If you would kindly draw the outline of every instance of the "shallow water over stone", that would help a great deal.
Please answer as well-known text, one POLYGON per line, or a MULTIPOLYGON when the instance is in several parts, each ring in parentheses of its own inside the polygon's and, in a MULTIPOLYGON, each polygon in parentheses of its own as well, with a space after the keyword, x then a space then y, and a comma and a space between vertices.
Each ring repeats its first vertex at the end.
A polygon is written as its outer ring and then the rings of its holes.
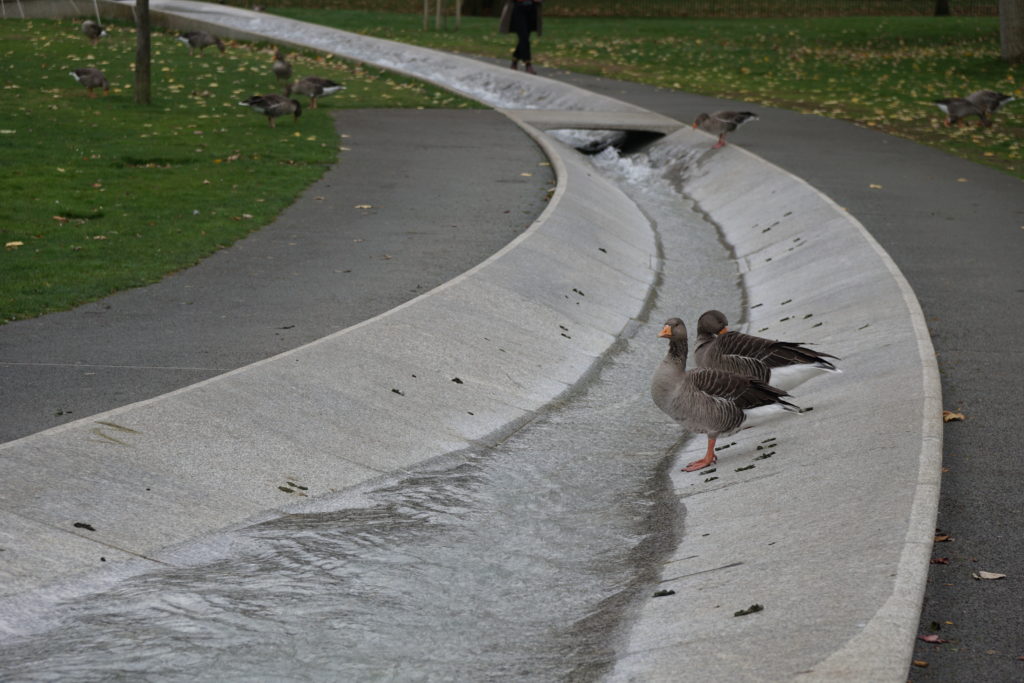
POLYGON ((301 512, 285 515, 181 549, 179 566, 141 572, 55 604, 18 634, 0 641, 0 672, 5 680, 473 680, 593 680, 609 670, 625 640, 631 608, 654 592, 661 561, 682 534, 683 513, 671 492, 666 471, 681 432, 650 403, 647 380, 665 349, 655 335, 664 319, 677 314, 692 320, 703 308, 738 308, 735 270, 712 228, 675 191, 671 178, 680 172, 670 154, 656 148, 650 156, 621 159, 611 149, 594 157, 595 166, 618 181, 655 222, 665 251, 660 287, 648 317, 629 330, 590 378, 569 396, 495 448, 460 453, 301 512))

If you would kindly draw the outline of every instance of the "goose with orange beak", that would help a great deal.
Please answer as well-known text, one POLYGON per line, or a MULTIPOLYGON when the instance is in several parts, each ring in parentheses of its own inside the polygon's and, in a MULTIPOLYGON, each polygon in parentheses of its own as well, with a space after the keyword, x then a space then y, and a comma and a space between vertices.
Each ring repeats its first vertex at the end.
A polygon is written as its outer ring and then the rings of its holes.
POLYGON ((759 424, 781 412, 800 412, 799 407, 785 400, 788 394, 782 390, 750 377, 712 368, 686 369, 688 340, 686 326, 680 318, 670 318, 664 325, 658 336, 669 340, 669 351, 656 370, 651 383, 651 392, 654 403, 665 413, 692 432, 707 434, 707 450, 704 458, 692 462, 684 467, 683 471, 696 471, 714 464, 717 460, 714 449, 717 438, 759 424))

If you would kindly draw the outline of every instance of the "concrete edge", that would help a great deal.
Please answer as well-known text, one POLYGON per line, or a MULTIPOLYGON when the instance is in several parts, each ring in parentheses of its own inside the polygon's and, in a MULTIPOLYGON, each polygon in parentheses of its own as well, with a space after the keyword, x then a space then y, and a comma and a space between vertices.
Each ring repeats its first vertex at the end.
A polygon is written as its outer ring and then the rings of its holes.
MULTIPOLYGON (((815 667, 816 674, 825 679, 841 677, 853 670, 866 668, 865 654, 895 640, 904 648, 903 660, 909 664, 912 657, 921 606, 924 598, 938 511, 943 438, 942 415, 942 392, 935 352, 920 304, 910 284, 891 257, 858 219, 802 178, 741 148, 743 153, 804 187, 837 212, 845 214, 848 222, 875 253, 900 291, 916 341, 921 373, 921 439, 918 457, 918 475, 903 549, 898 560, 898 569, 891 596, 856 638, 815 667)), ((894 672, 877 671, 871 676, 865 676, 877 680, 894 672)), ((899 670, 893 679, 902 680, 906 677, 899 670)))

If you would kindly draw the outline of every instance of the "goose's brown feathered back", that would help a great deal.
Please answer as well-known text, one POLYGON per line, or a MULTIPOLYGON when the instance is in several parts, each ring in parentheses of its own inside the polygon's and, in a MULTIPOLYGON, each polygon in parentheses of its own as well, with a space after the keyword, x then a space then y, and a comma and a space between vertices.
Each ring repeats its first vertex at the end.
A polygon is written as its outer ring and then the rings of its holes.
POLYGON ((778 341, 732 331, 721 332, 729 325, 727 319, 720 311, 712 310, 704 313, 698 321, 698 337, 694 355, 697 365, 701 367, 718 369, 749 376, 762 382, 769 382, 773 369, 790 366, 805 365, 833 371, 838 370, 829 358, 838 360, 836 356, 811 349, 798 342, 778 341))

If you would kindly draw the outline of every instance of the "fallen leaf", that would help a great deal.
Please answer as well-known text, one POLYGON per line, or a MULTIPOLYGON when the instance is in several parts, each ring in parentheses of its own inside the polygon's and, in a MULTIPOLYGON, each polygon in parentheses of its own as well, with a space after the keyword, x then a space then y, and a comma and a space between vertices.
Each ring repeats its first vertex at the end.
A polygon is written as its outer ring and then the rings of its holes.
POLYGON ((361 209, 369 209, 373 208, 372 205, 368 204, 359 204, 354 206, 354 208, 361 209))
POLYGON ((932 558, 930 562, 932 564, 937 564, 946 565, 950 564, 950 559, 945 557, 940 558, 932 558))
POLYGON ((928 666, 928 662, 927 662, 923 660, 913 660, 912 664, 916 667, 923 668, 929 667, 928 666))
POLYGON ((1006 578, 1005 574, 983 571, 979 571, 972 573, 972 577, 978 580, 996 580, 1006 578))
POLYGON ((947 534, 942 534, 934 536, 934 542, 938 543, 939 542, 949 542, 953 540, 951 536, 947 534))
POLYGON ((943 422, 962 421, 966 419, 964 414, 947 410, 943 410, 943 422))
POLYGON ((968 180, 967 178, 957 178, 957 182, 965 183, 969 181, 968 180))
POLYGON ((927 635, 919 635, 917 639, 930 643, 948 643, 949 641, 940 637, 940 636, 933 634, 927 635))
POLYGON ((21 241, 12 241, 4 243, 7 249, 15 249, 25 244, 21 241))
POLYGON ((757 604, 753 604, 748 608, 744 610, 740 610, 734 613, 734 617, 744 616, 755 613, 763 611, 764 609, 763 605, 757 604))
POLYGON ((61 223, 65 223, 69 220, 67 217, 63 216, 55 215, 56 216, 52 216, 52 219, 57 221, 61 223))
POLYGON ((873 189, 882 189, 883 187, 882 185, 876 184, 869 184, 868 188, 873 189))

